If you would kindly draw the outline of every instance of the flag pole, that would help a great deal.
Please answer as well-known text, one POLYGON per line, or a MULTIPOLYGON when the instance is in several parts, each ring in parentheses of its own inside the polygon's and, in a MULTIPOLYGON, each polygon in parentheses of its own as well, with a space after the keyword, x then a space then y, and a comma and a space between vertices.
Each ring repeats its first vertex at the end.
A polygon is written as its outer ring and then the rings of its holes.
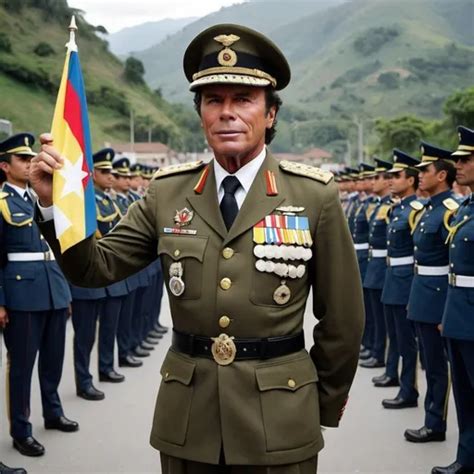
POLYGON ((68 51, 75 51, 77 52, 78 50, 76 42, 75 34, 78 29, 75 18, 75 15, 72 15, 71 20, 69 27, 70 35, 69 42, 65 45, 68 49, 68 51))

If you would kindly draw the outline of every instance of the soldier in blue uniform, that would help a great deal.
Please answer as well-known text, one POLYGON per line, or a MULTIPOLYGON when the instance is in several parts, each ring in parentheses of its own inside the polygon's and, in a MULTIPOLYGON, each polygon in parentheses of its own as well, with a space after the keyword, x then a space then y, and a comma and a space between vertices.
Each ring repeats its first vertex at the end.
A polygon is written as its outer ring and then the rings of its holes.
MULTIPOLYGON (((114 346, 118 322, 118 317, 123 299, 128 293, 126 283, 122 281, 104 288, 83 288, 71 285, 73 313, 72 317, 75 332, 74 343, 74 363, 77 395, 87 400, 101 400, 105 398, 105 394, 93 386, 91 373, 89 369, 91 352, 95 341, 97 323, 100 321, 99 330, 99 381, 118 383, 124 381, 125 377, 114 370, 114 346)), ((107 194, 111 184, 112 160, 114 156, 114 151, 107 147, 93 155, 94 169, 94 180, 96 203, 96 210, 98 225, 97 238, 104 236, 121 220, 119 210, 107 194)))
MULTIPOLYGON (((362 283, 365 277, 368 260, 369 245, 368 241, 369 227, 369 220, 375 206, 371 195, 372 189, 372 176, 375 169, 373 166, 363 163, 359 164, 359 178, 357 181, 356 188, 359 192, 359 202, 356 210, 353 216, 352 226, 352 235, 360 271, 361 281, 362 283)), ((364 348, 360 355, 361 359, 365 360, 372 357, 374 329, 374 320, 370 303, 367 292, 364 288, 365 320, 364 337, 363 335, 362 344, 364 348)))
POLYGON ((387 267, 382 295, 387 326, 393 324, 399 353, 402 360, 399 394, 393 399, 384 399, 381 404, 387 409, 397 409, 417 406, 418 392, 416 385, 417 348, 413 323, 407 319, 407 306, 413 277, 414 255, 411 223, 415 211, 409 204, 417 199, 415 192, 418 186, 418 169, 415 167, 420 161, 397 149, 393 149, 393 168, 387 172, 392 173, 390 189, 393 196, 397 197, 400 201, 392 206, 389 223, 387 229, 387 267))
POLYGON ((348 220, 349 228, 352 235, 353 231, 354 216, 359 204, 359 193, 356 188, 356 184, 359 176, 359 171, 354 168, 346 168, 346 175, 348 178, 348 190, 349 192, 347 205, 345 209, 345 213, 348 220))
MULTIPOLYGON (((128 291, 121 308, 118 325, 117 338, 119 353, 119 366, 125 366, 134 367, 143 363, 134 357, 148 357, 151 352, 136 344, 134 333, 134 319, 138 317, 137 308, 137 289, 145 285, 144 276, 139 274, 134 274, 126 279, 128 291)), ((125 157, 113 161, 113 169, 112 171, 114 178, 112 186, 114 191, 115 202, 119 209, 121 217, 125 216, 132 202, 128 195, 131 175, 130 170, 130 160, 125 157)), ((142 302, 138 301, 140 309, 142 302)))
POLYGON ((460 205, 453 199, 452 188, 456 173, 450 151, 422 142, 421 146, 422 162, 416 167, 420 169, 419 188, 429 195, 429 199, 422 202, 418 200, 411 203, 416 212, 413 217, 415 227, 413 233, 415 265, 415 271, 408 306, 408 318, 413 321, 422 352, 427 384, 427 390, 425 398, 425 424, 419 429, 409 429, 405 431, 405 438, 410 442, 445 441, 446 421, 449 391, 448 363, 444 344, 438 326, 441 322, 448 284, 449 258, 449 251, 446 241, 448 234, 448 220, 460 205))
POLYGON ((449 466, 433 468, 432 474, 472 474, 474 470, 474 312, 474 145, 474 131, 463 127, 459 127, 460 144, 452 156, 456 161, 456 181, 461 185, 470 186, 471 194, 463 202, 450 224, 449 243, 449 263, 450 271, 447 298, 442 321, 442 335, 446 338, 452 375, 453 392, 456 406, 459 429, 459 438, 456 461, 449 466))
MULTIPOLYGON (((368 298, 374 325, 372 348, 370 357, 360 362, 360 366, 367 368, 385 367, 385 353, 387 336, 383 306, 381 302, 381 296, 385 277, 387 250, 386 237, 388 218, 390 207, 390 191, 389 187, 391 176, 387 171, 393 167, 391 163, 375 158, 376 164, 372 187, 374 193, 373 202, 374 208, 369 217, 369 227, 368 240, 369 246, 367 267, 363 285, 368 298)), ((390 364, 387 368, 386 372, 391 379, 397 380, 398 350, 394 351, 392 347, 390 364)))
POLYGON ((143 179, 142 174, 142 169, 143 165, 138 164, 134 164, 130 166, 130 172, 131 176, 130 183, 130 188, 128 194, 132 201, 134 202, 140 199, 144 195, 143 190, 142 183, 143 179))
POLYGON ((33 220, 35 198, 27 185, 31 157, 36 156, 31 148, 35 138, 27 133, 19 133, 0 143, 0 168, 6 179, 0 194, 0 321, 6 323, 4 336, 9 364, 8 377, 8 412, 13 445, 22 455, 39 456, 44 454, 45 448, 32 435, 32 426, 29 421, 30 409, 31 377, 37 354, 39 354, 38 368, 45 428, 67 432, 78 431, 79 424, 65 417, 58 392, 63 366, 67 315, 71 297, 68 285, 51 252, 33 220))

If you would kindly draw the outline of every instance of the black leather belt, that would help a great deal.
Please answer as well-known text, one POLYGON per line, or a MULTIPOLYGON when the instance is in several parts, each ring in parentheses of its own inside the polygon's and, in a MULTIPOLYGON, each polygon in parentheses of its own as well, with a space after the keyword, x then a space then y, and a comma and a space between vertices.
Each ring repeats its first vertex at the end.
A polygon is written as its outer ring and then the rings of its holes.
MULTIPOLYGON (((263 338, 233 338, 232 340, 235 345, 236 351, 234 360, 265 359, 286 355, 300 350, 305 348, 304 331, 294 335, 263 338)), ((216 359, 212 353, 212 348, 214 341, 212 338, 187 334, 173 330, 172 341, 172 348, 178 352, 184 353, 191 356, 198 356, 216 359)))

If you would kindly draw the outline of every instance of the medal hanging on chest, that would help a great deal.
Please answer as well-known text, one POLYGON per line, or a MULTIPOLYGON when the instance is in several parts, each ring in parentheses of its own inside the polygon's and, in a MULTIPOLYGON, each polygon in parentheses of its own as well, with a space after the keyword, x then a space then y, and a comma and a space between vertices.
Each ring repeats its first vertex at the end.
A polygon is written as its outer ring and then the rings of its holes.
POLYGON ((274 291, 273 296, 274 301, 278 304, 281 305, 287 304, 291 297, 291 292, 290 288, 286 285, 286 281, 282 280, 280 286, 274 291))
POLYGON ((170 274, 169 287, 172 294, 177 297, 182 295, 185 290, 185 284, 182 278, 183 274, 183 267, 181 262, 175 262, 170 265, 169 274, 170 274))

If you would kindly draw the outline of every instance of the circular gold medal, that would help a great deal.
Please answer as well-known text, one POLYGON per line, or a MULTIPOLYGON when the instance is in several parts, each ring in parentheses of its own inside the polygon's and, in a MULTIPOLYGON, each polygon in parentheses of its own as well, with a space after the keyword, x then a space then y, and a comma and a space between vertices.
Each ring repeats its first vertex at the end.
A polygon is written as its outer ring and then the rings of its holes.
POLYGON ((291 297, 291 291, 289 287, 287 286, 285 281, 282 281, 280 286, 274 291, 273 298, 276 303, 280 305, 282 305, 287 304, 291 297))

